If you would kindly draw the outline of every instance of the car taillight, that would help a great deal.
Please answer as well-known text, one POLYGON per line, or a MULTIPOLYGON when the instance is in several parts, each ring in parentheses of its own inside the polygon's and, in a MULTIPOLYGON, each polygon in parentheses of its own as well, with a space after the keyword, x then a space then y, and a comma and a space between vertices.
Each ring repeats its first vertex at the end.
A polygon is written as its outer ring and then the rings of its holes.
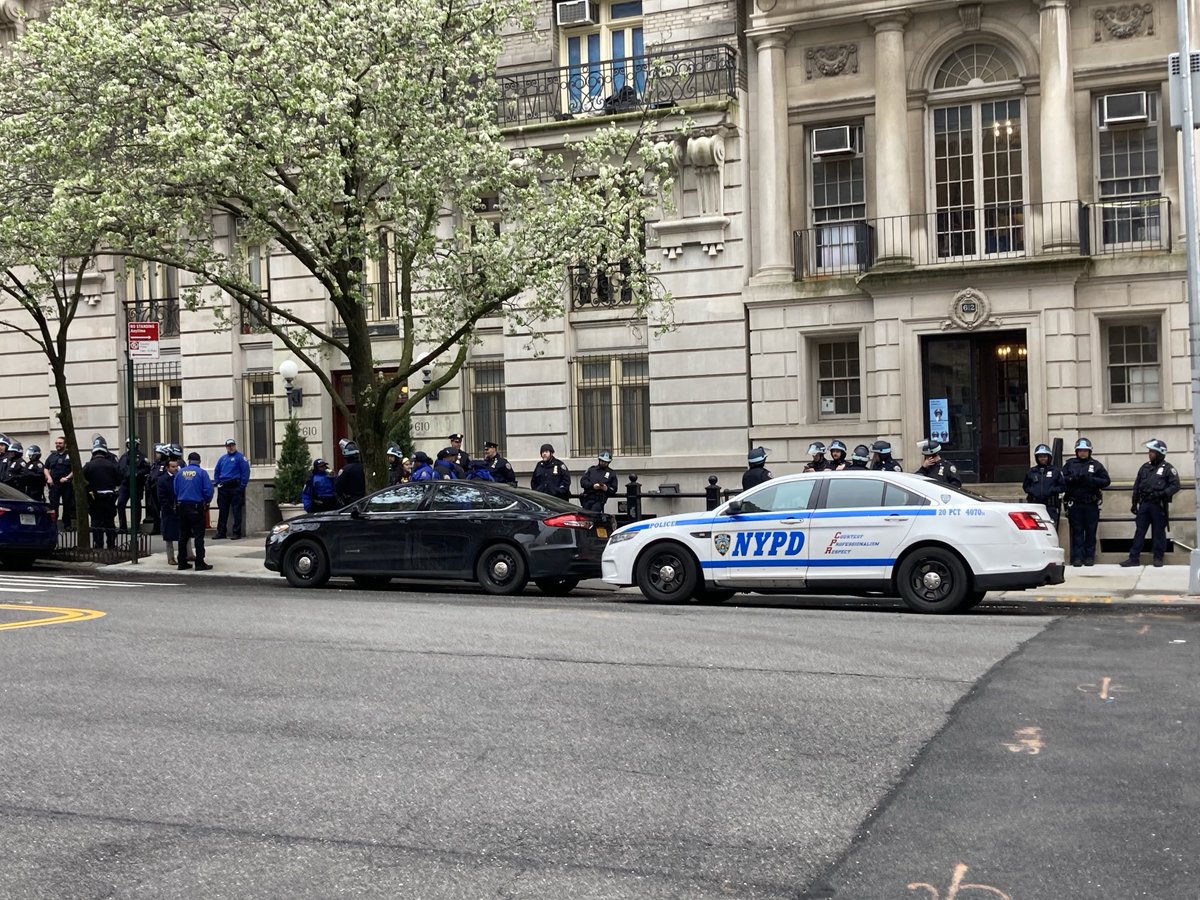
POLYGON ((47 516, 50 522, 55 522, 57 518, 57 514, 55 510, 47 510, 47 516))
POLYGON ((595 526, 592 520, 577 514, 571 513, 567 513, 543 520, 543 524, 553 527, 561 527, 585 529, 590 529, 595 526))
POLYGON ((4 507, 0 507, 0 515, 6 514, 7 513, 11 511, 9 508, 4 507))
POLYGON ((1020 531, 1032 530, 1045 530, 1046 526, 1042 520, 1037 514, 1029 512, 1009 512, 1009 517, 1020 531))

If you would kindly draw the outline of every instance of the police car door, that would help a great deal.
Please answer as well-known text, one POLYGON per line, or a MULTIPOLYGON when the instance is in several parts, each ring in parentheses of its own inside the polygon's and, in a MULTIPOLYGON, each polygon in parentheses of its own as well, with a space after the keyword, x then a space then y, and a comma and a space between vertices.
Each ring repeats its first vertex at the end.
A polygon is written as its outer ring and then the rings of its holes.
POLYGON ((840 581, 874 581, 888 578, 892 567, 917 516, 919 507, 927 503, 927 499, 882 479, 843 473, 828 479, 813 515, 808 558, 809 587, 813 588, 826 581, 833 590, 840 581))
POLYGON ((741 507, 737 513, 716 517, 712 524, 713 558, 706 565, 714 582, 726 586, 799 588, 804 586, 807 568, 806 563, 810 505, 817 479, 808 478, 794 481, 772 481, 740 496, 741 507))

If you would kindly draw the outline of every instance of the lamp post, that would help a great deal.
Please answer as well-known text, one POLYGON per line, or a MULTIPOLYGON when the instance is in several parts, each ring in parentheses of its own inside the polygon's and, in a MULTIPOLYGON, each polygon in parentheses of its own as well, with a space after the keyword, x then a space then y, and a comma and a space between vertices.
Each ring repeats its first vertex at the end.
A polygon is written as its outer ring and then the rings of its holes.
POLYGON ((299 369, 296 363, 290 359, 285 359, 279 364, 278 371, 285 383, 285 391, 289 415, 293 416, 293 411, 302 406, 303 396, 302 388, 293 383, 298 376, 299 369))
MULTIPOLYGON (((429 413, 429 405, 431 400, 437 401, 439 397, 439 389, 434 388, 425 395, 425 411, 429 413)), ((432 380, 432 369, 424 369, 422 372, 423 377, 422 381, 424 385, 428 386, 432 380)))

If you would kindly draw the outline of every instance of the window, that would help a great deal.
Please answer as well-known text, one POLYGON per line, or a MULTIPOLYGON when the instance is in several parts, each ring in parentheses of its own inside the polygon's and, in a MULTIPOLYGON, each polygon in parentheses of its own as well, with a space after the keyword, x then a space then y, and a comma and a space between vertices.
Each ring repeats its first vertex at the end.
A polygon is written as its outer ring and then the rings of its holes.
POLYGON ((638 109, 645 90, 647 73, 642 24, 642 0, 600 0, 596 5, 599 13, 598 22, 589 27, 569 27, 561 29, 563 56, 568 65, 565 102, 567 114, 609 114, 638 109))
POLYGON ((157 321, 160 325, 160 338, 175 337, 180 333, 180 308, 179 275, 176 268, 153 262, 131 261, 127 263, 125 277, 125 289, 130 317, 132 321, 157 321))
POLYGON ((1159 406, 1161 402, 1159 334, 1160 326, 1158 322, 1123 322, 1109 324, 1104 328, 1109 401, 1112 406, 1159 406))
POLYGON ((812 224, 815 235, 815 271, 855 269, 868 262, 864 223, 866 214, 862 125, 817 128, 810 131, 812 202, 812 224))
POLYGON ((244 396, 246 407, 245 448, 248 461, 253 465, 262 465, 274 463, 276 457, 274 412, 275 404, 273 372, 246 374, 244 381, 244 396))
POLYGON ((1102 245, 1107 247, 1124 244, 1160 244, 1162 236, 1160 197, 1162 180, 1159 123, 1159 95, 1156 90, 1102 96, 1097 98, 1099 221, 1102 245))
POLYGON ((370 513, 386 513, 414 511, 420 507, 426 491, 426 485, 418 483, 410 483, 401 485, 371 496, 364 511, 370 513))
POLYGON ((471 432, 477 439, 477 446, 483 441, 493 441, 502 447, 506 446, 507 440, 504 364, 502 360, 472 362, 465 367, 467 376, 466 382, 468 386, 466 420, 472 423, 471 432))
MULTIPOLYGON (((243 255, 245 262, 245 272, 249 283, 258 289, 263 301, 270 303, 270 259, 269 246, 265 241, 261 242, 238 239, 237 250, 243 255)), ((269 308, 261 306, 252 300, 248 305, 239 304, 240 333, 245 334, 256 334, 269 332, 267 325, 271 318, 269 308)))
POLYGON ((860 415, 861 408, 860 349, 857 337, 818 341, 816 345, 817 380, 819 395, 819 416, 823 418, 831 417, 860 415))
POLYGON ((650 409, 648 356, 643 353, 617 356, 586 357, 575 360, 576 382, 576 424, 577 446, 572 453, 577 456, 590 456, 607 449, 618 455, 648 455, 650 451, 650 409))
MULTIPOLYGON (((573 309, 631 305, 634 299, 632 288, 628 282, 632 269, 629 259, 613 260, 602 256, 592 264, 582 263, 571 268, 569 273, 573 309)), ((638 232, 640 252, 644 259, 646 247, 646 224, 640 223, 638 232)), ((627 222, 625 235, 629 236, 633 223, 627 222)))
POLYGON ((816 480, 801 481, 771 484, 751 495, 743 501, 742 513, 765 512, 779 512, 805 510, 809 507, 816 480))
MULTIPOLYGON (((1019 99, 992 99, 933 108, 933 180, 937 259, 1024 253, 1025 247, 1022 104, 1019 99)), ((935 88, 981 88, 1018 79, 1018 71, 1007 55, 995 47, 973 44, 956 51, 945 61, 935 77, 935 88)))
POLYGON ((177 362, 164 363, 153 363, 134 366, 134 406, 136 434, 143 448, 150 448, 157 443, 182 443, 182 386, 177 362))
POLYGON ((518 507, 518 502, 515 498, 498 493, 471 481, 461 481, 436 484, 434 497, 429 509, 437 511, 474 510, 498 510, 518 507))
POLYGON ((851 478, 835 478, 828 480, 824 507, 828 509, 863 508, 875 508, 883 506, 884 482, 871 479, 851 478))
POLYGON ((375 231, 373 251, 365 261, 365 274, 364 297, 367 321, 391 321, 397 317, 397 279, 395 266, 394 235, 390 228, 380 227, 375 231))

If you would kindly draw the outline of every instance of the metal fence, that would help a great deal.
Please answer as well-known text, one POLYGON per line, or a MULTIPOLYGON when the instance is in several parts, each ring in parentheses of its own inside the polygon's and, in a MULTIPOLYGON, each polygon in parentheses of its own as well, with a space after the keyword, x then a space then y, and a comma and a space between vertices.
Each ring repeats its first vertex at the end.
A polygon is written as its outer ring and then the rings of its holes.
MULTIPOLYGON (((92 539, 90 531, 83 546, 79 546, 78 533, 73 529, 59 531, 57 546, 51 555, 52 559, 60 561, 85 562, 104 564, 114 564, 128 561, 135 557, 128 532, 113 531, 111 547, 98 548, 92 547, 92 539)), ((137 558, 143 558, 149 555, 151 551, 152 535, 140 532, 133 537, 137 558)))

